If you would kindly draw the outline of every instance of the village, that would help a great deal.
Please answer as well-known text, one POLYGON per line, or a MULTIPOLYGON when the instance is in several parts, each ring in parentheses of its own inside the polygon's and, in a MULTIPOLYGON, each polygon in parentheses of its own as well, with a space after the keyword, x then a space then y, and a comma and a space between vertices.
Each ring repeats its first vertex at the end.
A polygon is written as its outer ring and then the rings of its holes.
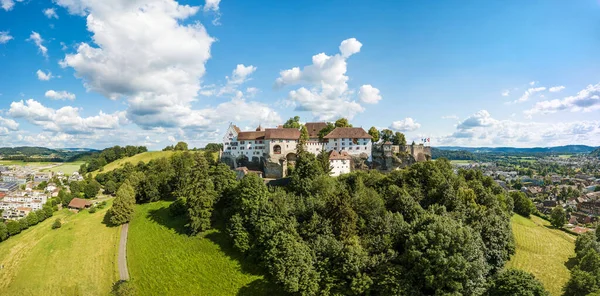
MULTIPOLYGON (((26 217, 32 212, 42 210, 45 204, 53 198, 58 196, 60 189, 65 185, 75 181, 82 181, 84 178, 77 172, 67 175, 61 172, 42 172, 48 166, 5 165, 0 166, 0 208, 2 220, 17 220, 26 217)), ((92 202, 79 198, 74 198, 67 206, 76 211, 91 206, 92 202)), ((56 207, 61 208, 60 203, 56 207)))

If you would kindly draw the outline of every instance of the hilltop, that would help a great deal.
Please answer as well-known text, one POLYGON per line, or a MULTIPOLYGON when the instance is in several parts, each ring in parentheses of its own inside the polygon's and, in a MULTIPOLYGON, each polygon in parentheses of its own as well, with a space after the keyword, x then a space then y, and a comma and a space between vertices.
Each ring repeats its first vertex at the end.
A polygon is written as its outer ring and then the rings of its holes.
POLYGON ((92 172, 93 177, 99 173, 109 172, 121 167, 123 167, 126 163, 130 163, 134 165, 138 164, 140 162, 148 163, 149 161, 165 157, 169 157, 175 153, 175 151, 153 151, 149 152, 146 152, 134 155, 134 156, 119 159, 106 165, 101 171, 98 170, 92 172))

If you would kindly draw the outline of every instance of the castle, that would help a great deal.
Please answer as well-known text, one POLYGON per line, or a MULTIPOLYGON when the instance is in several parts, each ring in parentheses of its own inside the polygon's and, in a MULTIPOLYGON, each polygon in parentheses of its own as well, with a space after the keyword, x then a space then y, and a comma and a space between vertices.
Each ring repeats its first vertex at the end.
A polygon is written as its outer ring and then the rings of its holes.
MULTIPOLYGON (((280 178, 286 176, 288 166, 295 163, 297 155, 297 148, 301 134, 299 129, 280 126, 276 128, 264 128, 260 126, 253 131, 241 131, 235 124, 230 124, 223 138, 223 150, 220 158, 234 168, 247 166, 264 172, 264 176, 268 178, 280 178)), ((334 176, 350 172, 359 163, 363 164, 372 162, 372 151, 373 147, 372 138, 362 127, 337 127, 320 139, 319 132, 328 125, 324 122, 311 122, 305 124, 309 138, 305 145, 305 150, 316 155, 324 151, 329 153, 332 172, 334 176)), ((425 149, 413 146, 411 152, 415 160, 427 160, 425 149)), ((393 153, 401 148, 390 145, 389 150, 393 153)))

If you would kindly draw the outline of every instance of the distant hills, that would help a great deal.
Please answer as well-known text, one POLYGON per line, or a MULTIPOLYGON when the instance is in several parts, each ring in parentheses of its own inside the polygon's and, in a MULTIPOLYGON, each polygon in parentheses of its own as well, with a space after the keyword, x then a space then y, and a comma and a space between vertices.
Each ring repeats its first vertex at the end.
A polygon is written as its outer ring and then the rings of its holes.
POLYGON ((600 148, 599 148, 595 150, 590 153, 591 157, 592 156, 600 157, 600 148))
POLYGON ((505 147, 472 147, 450 146, 446 146, 432 147, 439 150, 452 151, 464 151, 474 153, 498 153, 517 154, 526 153, 524 154, 533 153, 557 153, 555 154, 563 153, 567 154, 582 153, 590 153, 599 148, 599 147, 588 146, 584 145, 565 145, 567 146, 544 147, 525 148, 505 147))
POLYGON ((22 147, 4 147, 0 148, 0 159, 9 160, 19 160, 28 162, 35 161, 44 161, 57 162, 66 161, 80 154, 93 152, 98 150, 83 148, 64 148, 54 149, 43 147, 34 147, 24 146, 22 147))

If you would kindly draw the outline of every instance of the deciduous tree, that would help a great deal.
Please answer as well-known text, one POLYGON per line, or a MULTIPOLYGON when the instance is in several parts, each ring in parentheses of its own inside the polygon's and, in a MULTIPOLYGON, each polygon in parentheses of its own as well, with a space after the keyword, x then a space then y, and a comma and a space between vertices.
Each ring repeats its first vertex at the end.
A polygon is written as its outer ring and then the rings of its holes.
POLYGON ((374 126, 369 129, 368 134, 372 136, 371 142, 372 141, 374 143, 378 142, 380 138, 380 134, 376 127, 375 128, 374 126))
POLYGON ((133 216, 134 212, 135 198, 135 193, 133 188, 130 184, 129 181, 125 181, 119 188, 117 192, 116 197, 111 208, 107 213, 109 216, 110 222, 114 225, 119 225, 124 224, 129 222, 133 216))
POLYGON ((550 219, 552 225, 557 228, 562 228, 563 226, 567 221, 565 212, 562 206, 557 206, 553 208, 551 212, 550 219))

